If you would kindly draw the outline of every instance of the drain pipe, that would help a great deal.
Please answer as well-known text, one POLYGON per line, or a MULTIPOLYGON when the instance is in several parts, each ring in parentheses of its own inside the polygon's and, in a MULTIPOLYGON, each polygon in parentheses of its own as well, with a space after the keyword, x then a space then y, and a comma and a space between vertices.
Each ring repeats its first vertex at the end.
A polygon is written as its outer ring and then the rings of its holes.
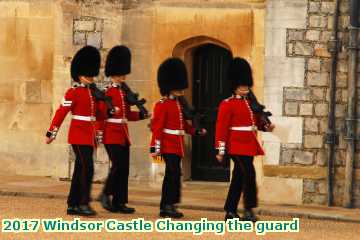
POLYGON ((350 15, 349 38, 349 62, 348 85, 348 103, 347 110, 346 129, 347 151, 346 156, 345 179, 344 196, 343 207, 351 208, 353 204, 353 200, 352 196, 353 190, 353 168, 355 159, 356 143, 356 115, 357 95, 356 91, 357 81, 358 46, 359 18, 359 4, 358 0, 351 0, 350 5, 350 15))
POLYGON ((340 0, 336 0, 335 6, 333 26, 333 30, 332 35, 328 43, 328 49, 331 54, 331 59, 330 82, 329 88, 330 94, 329 110, 328 125, 328 129, 326 135, 325 143, 328 144, 328 159, 327 184, 328 195, 327 202, 328 206, 333 206, 333 187, 334 169, 335 149, 338 142, 338 135, 336 134, 335 117, 336 95, 336 82, 337 64, 338 52, 340 48, 338 37, 338 27, 339 9, 339 5, 340 0))

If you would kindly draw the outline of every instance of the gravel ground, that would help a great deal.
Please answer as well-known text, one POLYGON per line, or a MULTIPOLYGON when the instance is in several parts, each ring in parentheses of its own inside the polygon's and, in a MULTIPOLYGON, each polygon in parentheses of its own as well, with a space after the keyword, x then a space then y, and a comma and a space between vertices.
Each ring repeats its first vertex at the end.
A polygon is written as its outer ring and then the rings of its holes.
MULTIPOLYGON (((227 239, 310 239, 314 240, 329 239, 360 239, 360 224, 329 221, 325 221, 304 219, 300 219, 300 233, 268 233, 263 236, 256 235, 254 232, 248 233, 225 233, 225 235, 218 236, 213 233, 205 233, 199 236, 194 235, 191 233, 162 233, 154 231, 149 233, 113 233, 107 232, 103 229, 101 233, 45 233, 41 229, 35 233, 8 233, 0 232, 0 239, 88 239, 180 239, 221 239, 225 237, 227 239)), ((73 217, 66 216, 65 211, 66 204, 64 200, 21 197, 16 197, 0 196, 0 219, 11 218, 38 218, 42 219, 47 218, 62 218, 68 220, 73 220, 73 217)), ((135 206, 137 211, 134 215, 123 215, 110 213, 103 210, 97 202, 91 204, 98 213, 98 216, 91 218, 81 217, 81 220, 96 220, 105 221, 108 219, 116 219, 120 221, 128 221, 134 218, 144 218, 145 220, 155 222, 158 218, 158 208, 145 206, 135 206)), ((185 217, 180 220, 197 221, 205 217, 209 220, 216 221, 223 219, 224 214, 219 212, 188 210, 183 210, 185 217)), ((260 216, 261 220, 272 221, 280 220, 284 221, 293 220, 290 218, 278 217, 260 216)))

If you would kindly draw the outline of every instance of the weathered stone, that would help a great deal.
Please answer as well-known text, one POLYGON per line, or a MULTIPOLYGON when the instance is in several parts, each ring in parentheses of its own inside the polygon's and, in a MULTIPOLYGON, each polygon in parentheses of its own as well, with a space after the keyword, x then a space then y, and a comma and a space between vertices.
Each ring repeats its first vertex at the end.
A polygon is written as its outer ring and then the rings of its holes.
POLYGON ((304 147, 307 148, 322 148, 323 144, 323 136, 321 135, 305 135, 304 138, 304 147))
POLYGON ((323 205, 326 203, 327 199, 326 195, 315 195, 313 198, 313 203, 323 205))
POLYGON ((305 123, 304 127, 306 132, 318 132, 319 128, 318 126, 319 124, 319 120, 316 118, 305 118, 304 125, 305 123))
POLYGON ((336 104, 335 115, 335 117, 344 117, 346 114, 346 106, 342 104, 336 104))
POLYGON ((288 29, 288 40, 290 41, 303 40, 304 38, 304 30, 298 30, 292 29, 288 29))
POLYGON ((314 154, 312 152, 308 152, 304 151, 300 150, 302 151, 295 151, 293 158, 294 163, 304 165, 312 165, 313 163, 314 158, 314 154))
POLYGON ((328 59, 323 59, 321 65, 321 71, 324 72, 330 72, 331 65, 331 61, 328 59))
POLYGON ((83 32, 74 32, 73 39, 73 44, 76 45, 84 45, 86 44, 86 40, 85 33, 83 32))
POLYGON ((320 11, 320 2, 309 2, 309 13, 316 13, 320 11))
POLYGON ((330 57, 331 55, 327 49, 327 46, 324 44, 315 44, 314 49, 314 55, 320 57, 330 57))
POLYGON ((91 20, 75 20, 74 23, 74 30, 77 31, 94 31, 95 29, 95 21, 91 20))
POLYGON ((316 191, 316 185, 314 181, 312 180, 304 180, 303 184, 303 188, 305 193, 315 193, 316 191))
POLYGON ((294 55, 294 44, 292 43, 287 43, 287 56, 291 56, 294 55))
MULTIPOLYGON (((337 102, 341 102, 342 98, 341 93, 342 95, 342 89, 337 89, 335 95, 335 101, 337 102)), ((326 101, 330 101, 330 89, 327 89, 326 96, 326 101)))
POLYGON ((325 92, 323 88, 312 88, 311 91, 311 99, 317 101, 319 101, 324 100, 325 96, 325 92))
POLYGON ((342 102, 346 103, 348 100, 348 91, 345 89, 346 90, 342 90, 341 97, 342 95, 342 102))
POLYGON ((313 15, 309 17, 309 27, 319 28, 323 28, 327 26, 328 22, 327 23, 327 18, 325 16, 321 16, 313 15))
POLYGON ((307 67, 309 71, 313 71, 320 72, 320 68, 321 64, 320 59, 313 58, 309 58, 311 59, 308 59, 308 63, 307 67))
POLYGON ((306 40, 314 41, 318 41, 320 38, 320 31, 316 30, 310 30, 306 31, 306 37, 305 35, 306 40))
POLYGON ((302 144, 296 143, 285 143, 283 144, 282 145, 282 149, 286 150, 287 149, 300 149, 302 146, 302 144))
POLYGON ((298 113, 298 103, 294 102, 287 102, 285 105, 285 114, 288 115, 297 115, 298 113))
POLYGON ((327 155, 325 151, 321 150, 317 152, 315 157, 315 161, 317 165, 322 166, 326 166, 327 160, 327 155))
POLYGON ((328 114, 328 109, 329 111, 328 104, 326 103, 318 103, 320 104, 316 104, 315 107, 315 115, 318 116, 327 116, 328 114))
POLYGON ((310 91, 309 89, 295 88, 285 88, 285 99, 287 100, 291 100, 306 101, 310 100, 310 91))
POLYGON ((294 53, 297 55, 306 56, 311 56, 313 53, 313 47, 311 43, 307 42, 296 42, 295 45, 294 49, 294 53))
POLYGON ((321 5, 321 12, 326 13, 333 13, 334 11, 334 2, 322 2, 321 5))
POLYGON ((344 73, 347 73, 348 71, 348 67, 349 65, 347 61, 345 60, 340 60, 342 61, 338 61, 337 67, 337 71, 344 73))
POLYGON ((280 161, 282 165, 284 165, 291 164, 293 161, 294 150, 283 150, 281 153, 281 161, 280 161))
POLYGON ((101 32, 90 32, 92 33, 87 33, 87 45, 90 45, 95 47, 99 49, 101 48, 102 44, 102 36, 101 32))
POLYGON ((339 87, 347 87, 348 76, 347 73, 341 72, 337 72, 336 81, 336 86, 339 87))
POLYGON ((327 192, 327 186, 326 182, 322 181, 319 181, 317 185, 318 192, 321 194, 326 194, 327 192))
POLYGON ((307 75, 307 82, 308 86, 327 86, 328 84, 328 82, 329 74, 325 72, 317 73, 319 72, 308 72, 307 75))
POLYGON ((96 21, 95 30, 96 32, 103 31, 104 27, 104 20, 101 19, 96 21))
POLYGON ((328 42, 330 40, 332 33, 331 31, 324 31, 321 33, 321 37, 320 40, 324 42, 328 42))
POLYGON ((299 114, 302 115, 312 115, 313 113, 313 104, 309 103, 302 103, 304 104, 300 104, 300 109, 299 114))

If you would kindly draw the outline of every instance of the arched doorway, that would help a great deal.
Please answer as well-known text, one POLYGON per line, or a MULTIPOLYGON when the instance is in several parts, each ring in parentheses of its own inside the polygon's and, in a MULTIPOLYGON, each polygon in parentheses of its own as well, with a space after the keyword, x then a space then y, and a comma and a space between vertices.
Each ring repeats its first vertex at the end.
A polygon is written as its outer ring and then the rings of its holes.
POLYGON ((192 137, 192 144, 191 178, 194 180, 211 181, 229 181, 230 177, 230 165, 228 160, 221 164, 217 161, 215 157, 214 141, 215 133, 215 127, 219 103, 224 99, 231 95, 230 85, 226 78, 226 70, 229 63, 232 58, 231 52, 227 49, 214 44, 208 43, 194 49, 192 54, 193 58, 192 65, 192 103, 195 109, 204 116, 200 124, 207 129, 208 133, 206 137, 192 137))
POLYGON ((229 46, 225 43, 215 39, 205 36, 198 36, 183 41, 177 44, 173 50, 173 55, 184 60, 187 66, 189 76, 189 89, 185 92, 185 96, 195 109, 205 115, 200 124, 208 130, 208 135, 204 137, 194 137, 186 136, 185 141, 186 153, 183 162, 183 180, 189 180, 212 181, 230 181, 230 169, 228 161, 223 164, 219 164, 215 157, 214 143, 215 125, 217 114, 217 109, 220 102, 231 95, 229 87, 225 77, 227 65, 233 56, 229 46))

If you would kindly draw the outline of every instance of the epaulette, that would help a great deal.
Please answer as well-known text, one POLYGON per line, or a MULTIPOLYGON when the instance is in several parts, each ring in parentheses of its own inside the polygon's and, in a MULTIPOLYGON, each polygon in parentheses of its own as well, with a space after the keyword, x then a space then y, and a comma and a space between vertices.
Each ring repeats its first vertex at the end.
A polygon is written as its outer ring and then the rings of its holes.
POLYGON ((161 98, 159 101, 159 103, 164 103, 165 102, 167 98, 161 98))

